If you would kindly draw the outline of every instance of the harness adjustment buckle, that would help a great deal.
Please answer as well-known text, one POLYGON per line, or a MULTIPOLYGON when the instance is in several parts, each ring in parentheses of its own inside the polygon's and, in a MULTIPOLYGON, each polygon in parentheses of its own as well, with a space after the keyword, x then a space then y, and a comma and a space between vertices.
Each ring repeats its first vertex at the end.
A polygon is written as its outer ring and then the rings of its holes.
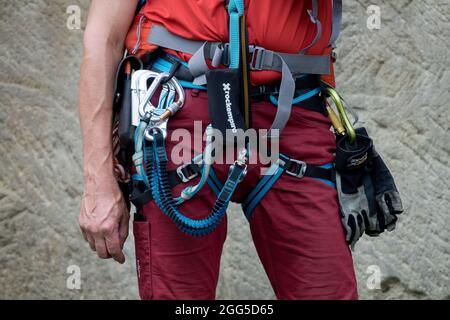
POLYGON ((250 46, 251 54, 251 56, 249 64, 251 69, 254 70, 263 70, 263 66, 265 55, 267 50, 265 48, 258 46, 250 46))
POLYGON ((176 170, 176 172, 178 176, 182 181, 184 183, 186 183, 190 181, 194 178, 198 176, 199 173, 198 172, 194 172, 191 174, 190 175, 187 171, 189 170, 185 170, 192 164, 186 164, 179 166, 176 170))
POLYGON ((298 178, 302 178, 305 176, 307 165, 304 161, 293 159, 291 159, 289 160, 290 164, 289 168, 287 168, 285 169, 287 174, 298 178))

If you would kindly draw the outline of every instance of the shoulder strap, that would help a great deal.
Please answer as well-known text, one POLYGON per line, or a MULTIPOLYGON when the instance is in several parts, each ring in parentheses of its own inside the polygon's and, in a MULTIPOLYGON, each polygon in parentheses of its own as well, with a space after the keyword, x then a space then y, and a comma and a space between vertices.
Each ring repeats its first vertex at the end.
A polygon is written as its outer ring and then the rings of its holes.
POLYGON ((333 0, 332 3, 332 34, 330 40, 330 44, 332 48, 336 48, 336 42, 339 36, 341 30, 342 22, 342 0, 333 0))
POLYGON ((321 36, 322 32, 322 26, 320 21, 318 18, 319 7, 318 6, 318 0, 312 0, 312 9, 307 11, 309 12, 308 13, 312 22, 316 25, 316 33, 315 37, 311 43, 308 46, 301 50, 300 54, 305 54, 307 50, 314 46, 319 40, 321 36))

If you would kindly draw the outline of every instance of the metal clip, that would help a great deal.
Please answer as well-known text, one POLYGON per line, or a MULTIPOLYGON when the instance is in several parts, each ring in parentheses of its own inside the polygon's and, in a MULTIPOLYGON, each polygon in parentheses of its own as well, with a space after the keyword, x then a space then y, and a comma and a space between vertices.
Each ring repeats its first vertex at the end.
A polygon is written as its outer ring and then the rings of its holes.
POLYGON ((152 111, 152 107, 154 108, 150 101, 156 91, 163 81, 165 79, 168 77, 168 73, 159 73, 154 78, 144 97, 140 102, 139 107, 139 116, 143 119, 149 118, 150 115, 152 111))
POLYGON ((293 159, 288 160, 292 163, 295 163, 297 168, 299 168, 296 172, 286 169, 285 173, 286 172, 289 175, 299 178, 303 178, 306 172, 307 164, 304 162, 299 160, 293 159))
POLYGON ((180 178, 182 181, 182 182, 186 183, 190 181, 194 178, 198 176, 199 173, 197 172, 195 172, 188 176, 185 175, 183 171, 186 168, 192 164, 184 164, 176 169, 177 174, 180 178))
MULTIPOLYGON (((147 83, 149 79, 154 78, 159 74, 153 71, 145 70, 138 70, 133 73, 132 78, 131 88, 132 92, 132 125, 136 127, 139 123, 141 118, 140 116, 139 109, 141 102, 144 98, 147 91, 147 83)), ((147 109, 155 108, 150 104, 147 109)))
POLYGON ((167 73, 157 73, 150 71, 146 73, 141 74, 139 78, 139 93, 145 92, 144 96, 141 96, 139 100, 138 113, 140 119, 148 123, 147 129, 145 131, 144 135, 146 140, 153 141, 153 137, 152 133, 155 128, 159 129, 162 133, 165 139, 167 135, 167 122, 168 118, 177 112, 184 105, 185 99, 184 89, 175 77, 171 76, 167 73), (151 102, 151 100, 157 90, 162 85, 161 95, 159 101, 157 108, 151 102), (154 79, 147 90, 147 81, 152 78, 154 79))
POLYGON ((334 103, 338 111, 339 115, 341 121, 344 126, 346 134, 348 135, 349 139, 352 144, 356 141, 356 133, 351 122, 350 121, 348 117, 341 98, 335 89, 334 89, 330 87, 327 87, 323 89, 327 97, 328 95, 334 103))
POLYGON ((267 51, 265 48, 258 46, 251 46, 251 56, 249 64, 251 69, 254 70, 262 70, 264 61, 265 55, 267 51))
POLYGON ((148 125, 144 133, 144 135, 145 139, 149 141, 154 141, 153 137, 152 132, 153 131, 157 129, 158 130, 162 133, 164 140, 167 136, 167 119, 161 120, 161 114, 165 112, 165 109, 155 109, 151 112, 148 125))

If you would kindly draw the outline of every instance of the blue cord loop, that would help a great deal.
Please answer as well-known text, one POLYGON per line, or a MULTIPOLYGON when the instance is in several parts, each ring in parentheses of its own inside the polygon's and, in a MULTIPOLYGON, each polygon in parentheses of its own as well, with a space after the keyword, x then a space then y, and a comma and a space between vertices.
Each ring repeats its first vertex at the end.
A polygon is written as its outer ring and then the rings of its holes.
POLYGON ((244 14, 244 0, 230 0, 228 7, 229 19, 229 32, 230 60, 229 69, 235 69, 239 68, 240 62, 240 19, 244 14))
POLYGON ((208 234, 217 228, 225 214, 232 196, 237 186, 241 180, 246 170, 245 166, 234 165, 230 170, 228 178, 222 187, 216 176, 212 175, 208 183, 212 186, 213 190, 218 193, 217 199, 210 214, 206 217, 202 219, 193 219, 188 217, 179 211, 177 207, 177 200, 172 198, 167 167, 168 161, 163 134, 157 130, 152 130, 153 141, 150 146, 146 146, 147 141, 143 141, 145 151, 151 148, 151 152, 145 152, 144 155, 146 178, 142 180, 151 188, 154 200, 159 207, 176 225, 182 232, 194 236, 200 236, 208 234))

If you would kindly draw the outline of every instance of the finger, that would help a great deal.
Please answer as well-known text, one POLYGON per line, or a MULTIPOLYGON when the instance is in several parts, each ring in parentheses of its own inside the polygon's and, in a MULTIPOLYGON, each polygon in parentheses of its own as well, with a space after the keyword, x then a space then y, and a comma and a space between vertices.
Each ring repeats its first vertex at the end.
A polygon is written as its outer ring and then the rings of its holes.
POLYGON ((86 232, 86 237, 88 242, 91 249, 91 250, 95 252, 96 250, 94 237, 91 234, 87 233, 86 232))
POLYGON ((119 222, 119 240, 120 248, 124 249, 123 248, 124 244, 128 236, 129 232, 129 221, 130 217, 128 213, 128 212, 122 216, 119 222))
POLYGON ((96 237, 94 238, 95 242, 95 250, 100 258, 104 259, 108 259, 112 257, 109 255, 105 241, 105 238, 101 237, 96 237))
POLYGON ((122 251, 120 244, 119 234, 118 230, 114 232, 109 236, 105 237, 105 241, 108 253, 112 258, 121 264, 125 262, 125 257, 122 251))

